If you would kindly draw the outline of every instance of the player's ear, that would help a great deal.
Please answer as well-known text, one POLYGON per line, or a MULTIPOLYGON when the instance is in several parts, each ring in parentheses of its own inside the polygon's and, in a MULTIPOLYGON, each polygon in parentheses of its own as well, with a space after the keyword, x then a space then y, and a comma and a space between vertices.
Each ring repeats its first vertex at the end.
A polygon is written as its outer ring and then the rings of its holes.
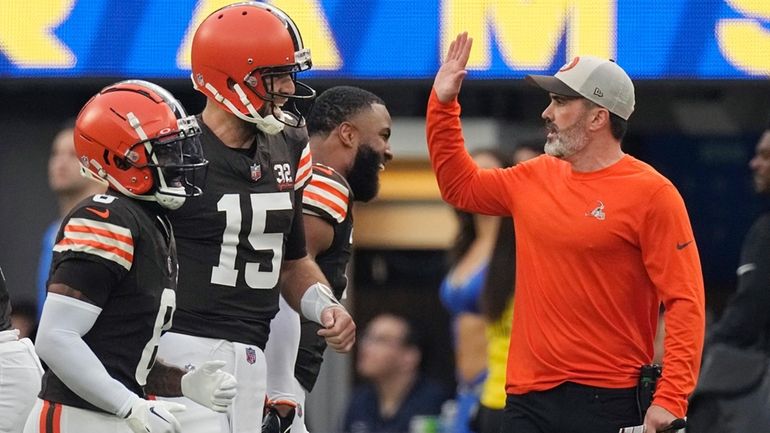
POLYGON ((337 128, 337 133, 339 137, 341 143, 346 147, 350 148, 355 147, 356 143, 356 137, 358 132, 354 125, 346 121, 341 123, 337 128))

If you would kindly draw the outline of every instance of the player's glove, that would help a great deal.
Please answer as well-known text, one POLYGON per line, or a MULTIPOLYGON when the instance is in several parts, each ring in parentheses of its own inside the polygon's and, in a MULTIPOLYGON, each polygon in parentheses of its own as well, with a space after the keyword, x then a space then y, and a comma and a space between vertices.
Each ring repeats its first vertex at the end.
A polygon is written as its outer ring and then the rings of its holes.
POLYGON ((218 412, 226 412, 236 395, 237 380, 230 374, 220 369, 226 365, 226 361, 219 361, 217 360, 204 362, 199 368, 196 368, 182 376, 181 381, 181 389, 184 396, 206 407, 218 412))
POLYGON ((128 425, 134 433, 181 433, 181 425, 171 412, 185 411, 185 406, 180 404, 166 401, 145 400, 140 398, 132 406, 125 418, 128 425))
POLYGON ((294 402, 287 400, 266 401, 261 433, 289 433, 295 416, 297 404, 294 402), (288 412, 284 416, 280 415, 278 406, 282 406, 284 411, 288 408, 288 412))

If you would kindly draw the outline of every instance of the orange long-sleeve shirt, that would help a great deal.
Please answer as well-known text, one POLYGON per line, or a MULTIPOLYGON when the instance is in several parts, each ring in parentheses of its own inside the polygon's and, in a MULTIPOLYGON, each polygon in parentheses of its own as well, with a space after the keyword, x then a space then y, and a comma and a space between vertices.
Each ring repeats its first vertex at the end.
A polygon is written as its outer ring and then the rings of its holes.
POLYGON ((640 366, 651 362, 660 301, 666 308, 666 333, 663 378, 659 381, 654 401, 680 418, 686 414, 687 398, 694 388, 700 364, 705 324, 705 301, 699 256, 683 200, 671 182, 648 165, 628 155, 609 167, 589 173, 574 172, 568 162, 545 155, 506 169, 479 170, 464 148, 458 102, 440 103, 432 91, 427 113, 427 136, 430 155, 443 198, 452 205, 478 214, 511 215, 515 219, 517 267, 512 334, 508 360, 506 393, 517 394, 550 389, 566 381, 606 388, 634 387, 637 383, 640 366))

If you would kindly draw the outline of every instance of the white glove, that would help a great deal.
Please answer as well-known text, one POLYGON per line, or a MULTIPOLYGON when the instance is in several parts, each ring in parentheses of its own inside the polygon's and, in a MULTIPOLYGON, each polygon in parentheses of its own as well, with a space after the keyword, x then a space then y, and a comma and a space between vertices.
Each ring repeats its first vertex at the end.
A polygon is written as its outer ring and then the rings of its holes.
POLYGON ((197 368, 183 375, 181 379, 181 389, 184 396, 206 407, 218 412, 226 412, 236 395, 237 380, 230 374, 220 369, 226 365, 226 361, 220 361, 216 360, 203 363, 200 368, 197 368))
POLYGON ((185 411, 185 406, 177 403, 165 401, 147 400, 139 398, 134 404, 126 417, 126 421, 131 429, 135 433, 181 433, 181 426, 177 419, 171 413, 185 411))

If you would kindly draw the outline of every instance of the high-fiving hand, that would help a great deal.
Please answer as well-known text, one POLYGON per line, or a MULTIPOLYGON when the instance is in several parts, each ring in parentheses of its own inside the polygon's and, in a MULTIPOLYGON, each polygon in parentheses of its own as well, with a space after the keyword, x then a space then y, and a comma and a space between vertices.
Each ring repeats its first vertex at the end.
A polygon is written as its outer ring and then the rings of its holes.
POLYGON ((226 412, 236 395, 237 380, 230 374, 221 370, 226 365, 225 361, 214 360, 205 362, 199 367, 189 372, 182 376, 181 383, 182 394, 186 397, 217 412, 226 412))
POLYGON ((467 74, 466 67, 472 45, 473 39, 468 37, 467 32, 463 32, 457 36, 455 40, 451 43, 445 58, 435 77, 433 86, 439 101, 446 104, 456 98, 460 91, 463 80, 467 74))

